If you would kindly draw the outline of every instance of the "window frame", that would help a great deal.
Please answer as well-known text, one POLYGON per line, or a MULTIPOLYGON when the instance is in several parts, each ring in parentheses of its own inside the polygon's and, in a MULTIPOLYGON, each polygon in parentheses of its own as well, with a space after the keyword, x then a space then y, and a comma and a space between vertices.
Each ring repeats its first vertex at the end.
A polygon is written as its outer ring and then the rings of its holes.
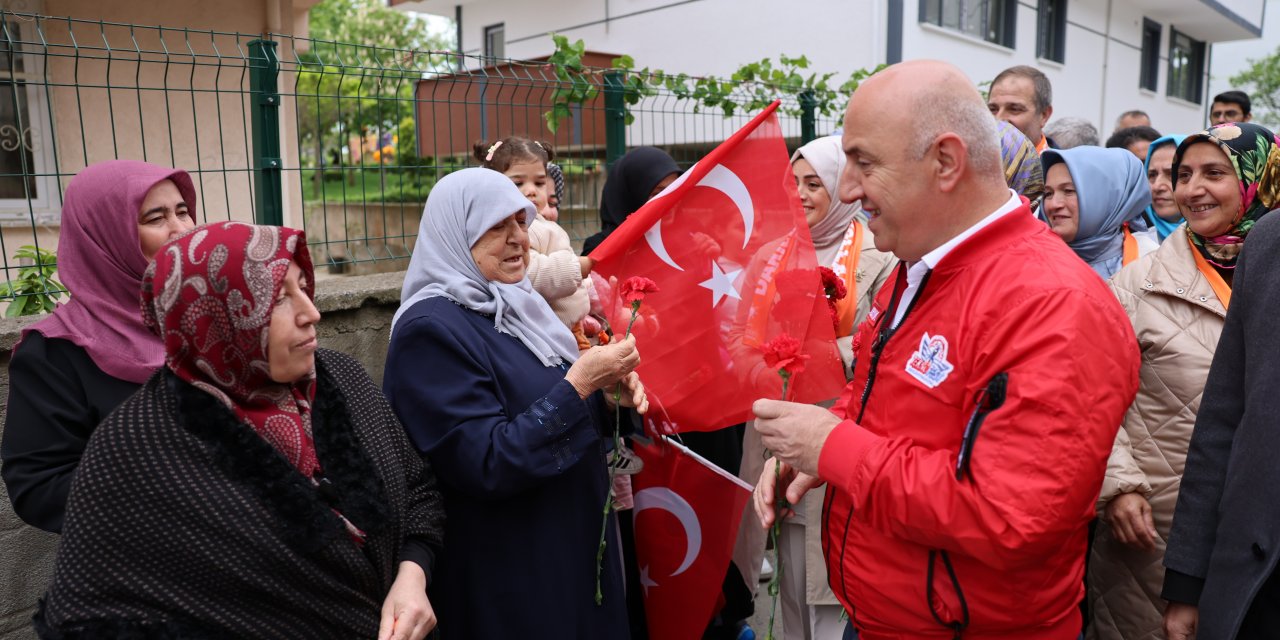
POLYGON ((1037 58, 1065 64, 1066 52, 1066 32, 1068 5, 1068 0, 1039 0, 1037 8, 1037 58))
POLYGON ((53 127, 50 119, 51 107, 46 91, 41 89, 47 85, 45 57, 30 36, 30 27, 19 21, 4 21, 3 28, 8 30, 0 34, 0 43, 11 42, 12 52, 21 58, 23 70, 11 72, 9 67, 0 64, 0 82, 19 87, 12 89, 13 93, 0 88, 0 100, 7 99, 16 100, 20 89, 27 120, 23 121, 21 112, 17 124, 0 123, 0 147, 8 151, 16 150, 17 145, 27 146, 32 155, 32 165, 26 169, 34 178, 37 196, 33 198, 0 198, 0 225, 56 223, 60 217, 61 191, 56 174, 53 127), (19 31, 12 35, 14 27, 19 31))
POLYGON ((483 54, 486 59, 492 60, 505 58, 505 22, 493 24, 483 27, 483 54), (501 38, 498 46, 494 47, 494 37, 495 35, 501 38))
MULTIPOLYGON (((1016 49, 1016 31, 1018 0, 919 0, 918 22, 928 24, 991 44, 1010 49, 1016 49), (977 35, 965 30, 958 25, 948 25, 945 15, 948 2, 959 3, 958 14, 964 14, 965 5, 987 5, 999 2, 998 11, 1001 23, 994 39, 977 35), (936 10, 936 20, 929 17, 936 10)), ((979 14, 989 17, 993 12, 988 9, 979 14)), ((992 33, 989 24, 985 32, 992 33)))
POLYGON ((1140 55, 1139 88, 1154 92, 1158 91, 1160 63, 1160 55, 1164 32, 1163 25, 1144 16, 1143 21, 1140 55), (1148 37, 1154 34, 1154 40, 1148 48, 1148 37))
POLYGON ((1205 43, 1194 38, 1171 27, 1169 36, 1166 90, 1166 96, 1187 101, 1199 105, 1203 103, 1205 60, 1205 43), (1188 45, 1187 61, 1192 70, 1189 78, 1179 71, 1175 71, 1175 62, 1183 57, 1179 54, 1175 56, 1175 50, 1182 51, 1181 39, 1185 39, 1188 45), (1189 79, 1190 85, 1185 93, 1181 91, 1184 79, 1189 79))

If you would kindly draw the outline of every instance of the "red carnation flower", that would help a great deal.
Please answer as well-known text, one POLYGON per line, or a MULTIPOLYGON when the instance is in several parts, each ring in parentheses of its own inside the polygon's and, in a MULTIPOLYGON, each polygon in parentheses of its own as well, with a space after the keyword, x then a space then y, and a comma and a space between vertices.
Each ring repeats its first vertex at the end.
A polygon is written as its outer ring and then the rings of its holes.
POLYGON ((800 353, 801 343, 796 339, 784 333, 777 336, 763 345, 762 349, 766 366, 794 375, 803 371, 805 366, 805 362, 810 356, 800 353))
POLYGON ((833 270, 824 266, 820 266, 819 271, 824 292, 829 300, 841 300, 845 298, 847 294, 847 289, 843 280, 835 274, 833 270))
POLYGON ((654 281, 644 277, 636 276, 631 277, 624 281, 619 290, 619 293, 626 302, 630 304, 641 302, 647 294, 656 293, 660 290, 654 281))

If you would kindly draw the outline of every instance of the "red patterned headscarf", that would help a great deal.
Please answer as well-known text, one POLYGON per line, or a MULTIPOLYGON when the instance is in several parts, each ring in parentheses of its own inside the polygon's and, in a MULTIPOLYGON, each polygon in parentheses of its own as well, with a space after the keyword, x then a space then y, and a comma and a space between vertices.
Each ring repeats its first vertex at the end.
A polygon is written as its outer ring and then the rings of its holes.
POLYGON ((303 274, 307 296, 314 298, 313 267, 302 231, 234 222, 222 222, 197 227, 164 246, 144 275, 142 287, 143 316, 147 325, 164 343, 166 365, 180 378, 219 399, 308 478, 320 471, 312 437, 311 410, 316 384, 314 372, 291 384, 277 383, 270 378, 268 359, 268 332, 275 303, 291 262, 296 262, 303 274))

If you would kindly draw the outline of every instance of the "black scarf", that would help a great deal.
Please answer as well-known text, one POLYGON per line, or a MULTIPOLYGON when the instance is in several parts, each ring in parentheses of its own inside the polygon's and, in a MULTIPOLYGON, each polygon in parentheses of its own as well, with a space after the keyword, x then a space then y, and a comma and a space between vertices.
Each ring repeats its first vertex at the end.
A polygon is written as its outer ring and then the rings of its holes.
POLYGON ((98 427, 76 475, 53 583, 36 616, 36 629, 43 638, 120 637, 373 637, 377 633, 381 604, 395 576, 403 543, 409 536, 439 546, 443 536, 443 510, 434 481, 386 403, 358 363, 342 355, 322 350, 318 351, 314 437, 328 486, 319 491, 249 426, 241 422, 219 401, 162 369, 98 427), (369 535, 361 547, 352 542, 334 508, 369 535))
POLYGON ((584 243, 583 254, 588 254, 606 238, 634 212, 647 202, 654 187, 667 176, 680 173, 679 167, 667 153, 658 148, 645 146, 634 149, 623 156, 611 167, 602 193, 600 211, 601 231, 587 238, 584 243))

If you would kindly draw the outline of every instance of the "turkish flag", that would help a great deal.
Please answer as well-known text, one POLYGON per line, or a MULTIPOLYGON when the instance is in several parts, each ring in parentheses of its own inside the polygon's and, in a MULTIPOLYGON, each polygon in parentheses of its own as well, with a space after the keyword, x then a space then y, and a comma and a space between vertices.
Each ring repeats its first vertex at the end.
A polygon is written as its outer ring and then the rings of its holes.
POLYGON ((743 511, 751 494, 751 487, 736 477, 715 466, 683 446, 663 436, 653 445, 635 445, 635 451, 644 461, 643 470, 632 478, 636 548, 650 637, 674 640, 701 638, 714 615, 731 557, 743 511))
POLYGON ((809 358, 805 370, 791 379, 787 400, 810 403, 836 398, 846 382, 835 344, 834 327, 816 268, 816 258, 775 111, 776 102, 680 176, 677 181, 637 211, 589 255, 597 262, 592 273, 609 321, 618 336, 631 320, 631 306, 618 298, 618 285, 634 275, 652 279, 661 290, 644 298, 633 330, 643 360, 638 370, 654 410, 649 423, 655 432, 708 431, 749 420, 751 404, 760 397, 779 398, 783 387, 777 371, 765 366, 761 346, 783 332, 800 341, 809 358))

